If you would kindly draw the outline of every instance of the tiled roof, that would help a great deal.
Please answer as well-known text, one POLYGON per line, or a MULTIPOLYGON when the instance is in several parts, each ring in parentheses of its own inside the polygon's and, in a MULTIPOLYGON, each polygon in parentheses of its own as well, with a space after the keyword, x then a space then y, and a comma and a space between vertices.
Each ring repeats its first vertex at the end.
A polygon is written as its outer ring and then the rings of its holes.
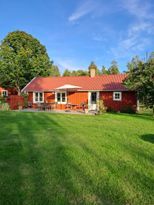
POLYGON ((50 91, 54 90, 58 87, 63 86, 66 84, 69 84, 82 87, 78 90, 84 91, 93 90, 113 91, 127 91, 127 88, 122 84, 124 79, 126 78, 126 74, 116 74, 114 75, 103 75, 94 77, 84 76, 78 76, 72 77, 74 76, 68 77, 37 77, 32 80, 23 90, 24 91, 50 91))

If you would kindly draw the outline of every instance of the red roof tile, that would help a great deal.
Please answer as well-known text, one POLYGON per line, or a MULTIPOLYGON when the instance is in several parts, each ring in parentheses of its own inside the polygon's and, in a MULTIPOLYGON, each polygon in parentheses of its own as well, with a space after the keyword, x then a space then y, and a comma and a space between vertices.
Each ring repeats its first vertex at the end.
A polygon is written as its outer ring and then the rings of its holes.
POLYGON ((62 86, 66 84, 69 84, 82 87, 78 90, 85 91, 90 90, 94 90, 113 91, 124 91, 128 90, 122 83, 125 78, 126 78, 126 74, 118 74, 114 75, 105 75, 93 77, 93 78, 88 76, 64 77, 37 77, 32 80, 23 90, 24 91, 50 91, 54 90, 58 87, 62 86))

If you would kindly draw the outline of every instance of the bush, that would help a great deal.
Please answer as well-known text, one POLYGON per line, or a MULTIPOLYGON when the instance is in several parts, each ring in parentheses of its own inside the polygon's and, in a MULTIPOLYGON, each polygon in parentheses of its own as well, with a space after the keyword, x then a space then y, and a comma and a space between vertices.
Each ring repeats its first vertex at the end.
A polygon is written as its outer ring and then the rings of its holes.
POLYGON ((5 103, 6 99, 2 96, 0 94, 0 105, 3 103, 5 103))
POLYGON ((108 107, 106 111, 109 112, 113 113, 117 113, 117 110, 113 109, 115 108, 109 107, 108 107))
POLYGON ((0 106, 0 110, 6 111, 10 110, 9 104, 7 103, 1 103, 0 106))
POLYGON ((120 111, 122 113, 127 113, 132 114, 136 113, 134 109, 130 106, 123 106, 120 111))
POLYGON ((99 113, 103 113, 106 112, 106 108, 104 104, 103 100, 98 100, 97 103, 97 109, 99 113))
MULTIPOLYGON (((27 108, 28 106, 28 94, 25 94, 25 93, 20 96, 22 96, 24 100, 23 104, 21 103, 20 103, 22 106, 24 103, 24 107, 27 108)), ((19 105, 19 106, 20 106, 21 105, 19 105)))

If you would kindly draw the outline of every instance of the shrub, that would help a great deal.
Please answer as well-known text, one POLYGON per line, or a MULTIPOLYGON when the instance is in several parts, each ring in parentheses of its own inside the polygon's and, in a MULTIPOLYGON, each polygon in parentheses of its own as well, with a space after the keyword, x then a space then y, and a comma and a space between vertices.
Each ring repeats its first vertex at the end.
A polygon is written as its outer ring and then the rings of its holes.
MULTIPOLYGON (((28 106, 28 94, 24 94, 26 93, 22 94, 22 96, 24 100, 24 107, 27 108, 28 106)), ((23 104, 22 103, 22 105, 23 105, 23 104)))
POLYGON ((120 110, 121 113, 125 113, 134 114, 135 112, 135 110, 130 106, 123 106, 120 110))
POLYGON ((0 104, 4 103, 6 100, 4 97, 0 95, 0 104))
POLYGON ((97 103, 97 109, 99 113, 103 113, 106 112, 106 108, 104 104, 103 100, 98 100, 97 103))
POLYGON ((117 109, 116 111, 115 109, 111 107, 107 107, 107 110, 105 111, 113 113, 117 113, 117 109))
POLYGON ((1 103, 0 106, 0 110, 6 111, 10 110, 9 104, 7 103, 1 103))

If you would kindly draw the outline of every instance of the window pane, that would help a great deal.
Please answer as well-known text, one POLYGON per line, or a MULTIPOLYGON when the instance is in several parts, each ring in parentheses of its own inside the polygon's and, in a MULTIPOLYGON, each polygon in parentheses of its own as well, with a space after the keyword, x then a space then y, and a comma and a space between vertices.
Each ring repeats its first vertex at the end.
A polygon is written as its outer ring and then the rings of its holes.
POLYGON ((116 99, 119 99, 120 98, 120 94, 118 93, 116 93, 115 96, 116 99))
POLYGON ((65 93, 62 93, 62 102, 65 102, 65 93))
POLYGON ((38 93, 35 93, 35 101, 38 102, 38 93))
POLYGON ((39 101, 42 102, 43 100, 43 93, 39 93, 39 101))
POLYGON ((61 101, 61 97, 60 93, 57 93, 57 102, 60 102, 61 101))
POLYGON ((91 95, 91 103, 94 104, 96 103, 96 96, 97 96, 96 92, 92 92, 91 95))

